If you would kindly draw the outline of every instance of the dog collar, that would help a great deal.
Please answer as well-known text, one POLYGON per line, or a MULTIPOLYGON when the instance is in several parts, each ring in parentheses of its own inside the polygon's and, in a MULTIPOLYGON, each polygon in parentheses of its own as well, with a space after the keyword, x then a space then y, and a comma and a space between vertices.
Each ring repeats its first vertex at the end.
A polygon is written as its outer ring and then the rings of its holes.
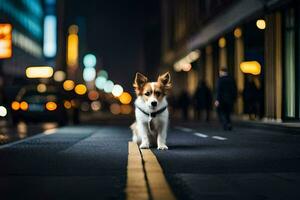
POLYGON ((146 115, 151 117, 154 118, 156 117, 156 115, 160 114, 166 110, 168 106, 166 106, 155 112, 153 112, 149 113, 140 108, 141 107, 136 106, 140 111, 146 115))

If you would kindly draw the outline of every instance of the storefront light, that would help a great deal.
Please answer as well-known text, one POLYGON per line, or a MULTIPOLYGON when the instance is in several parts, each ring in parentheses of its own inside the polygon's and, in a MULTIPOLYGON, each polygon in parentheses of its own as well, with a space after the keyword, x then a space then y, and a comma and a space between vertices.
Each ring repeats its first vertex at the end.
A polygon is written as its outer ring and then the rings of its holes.
POLYGON ((226 47, 226 39, 223 37, 219 39, 218 44, 220 48, 222 48, 226 47))
POLYGON ((241 28, 237 28, 234 30, 234 34, 235 38, 240 38, 242 35, 242 29, 241 28))
POLYGON ((258 19, 256 22, 256 26, 260 29, 262 30, 266 28, 266 23, 264 19, 258 19))
POLYGON ((243 73, 245 73, 255 75, 259 75, 261 72, 261 66, 259 62, 255 61, 245 61, 247 62, 243 62, 240 64, 240 68, 243 73))

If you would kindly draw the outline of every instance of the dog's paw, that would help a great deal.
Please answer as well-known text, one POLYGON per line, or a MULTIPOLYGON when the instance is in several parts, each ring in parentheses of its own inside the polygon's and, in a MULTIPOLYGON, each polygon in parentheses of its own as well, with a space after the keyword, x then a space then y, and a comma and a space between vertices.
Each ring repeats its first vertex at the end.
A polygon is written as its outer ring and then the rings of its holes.
POLYGON ((140 149, 149 149, 150 147, 149 143, 143 143, 140 145, 140 149))
POLYGON ((167 150, 169 148, 164 144, 160 145, 156 148, 159 150, 167 150))

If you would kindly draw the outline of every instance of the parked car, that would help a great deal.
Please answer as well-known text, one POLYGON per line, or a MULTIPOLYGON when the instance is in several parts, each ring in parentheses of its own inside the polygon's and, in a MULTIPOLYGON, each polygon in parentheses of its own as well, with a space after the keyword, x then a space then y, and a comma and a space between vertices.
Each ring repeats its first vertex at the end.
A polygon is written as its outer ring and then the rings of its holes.
POLYGON ((56 122, 62 125, 66 124, 68 122, 67 115, 63 102, 62 95, 57 91, 55 87, 51 86, 46 86, 45 90, 41 91, 40 89, 38 92, 37 86, 25 86, 20 89, 15 99, 11 104, 12 116, 12 120, 14 124, 18 123, 19 121, 32 122, 56 122))

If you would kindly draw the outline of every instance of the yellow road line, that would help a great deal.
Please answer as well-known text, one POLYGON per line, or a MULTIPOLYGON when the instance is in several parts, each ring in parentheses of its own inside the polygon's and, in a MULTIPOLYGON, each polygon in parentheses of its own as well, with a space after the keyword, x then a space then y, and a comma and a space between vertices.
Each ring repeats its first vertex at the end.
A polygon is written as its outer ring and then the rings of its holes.
POLYGON ((147 178, 150 191, 153 200, 174 200, 176 199, 165 177, 163 173, 163 171, 156 157, 150 149, 143 149, 141 150, 144 162, 144 166, 147 178))
POLYGON ((136 143, 130 142, 128 144, 128 156, 127 173, 126 194, 126 199, 129 200, 147 200, 149 199, 149 195, 146 182, 143 165, 142 162, 142 158, 138 147, 136 143))
POLYGON ((163 171, 157 159, 151 150, 147 149, 143 149, 140 151, 136 143, 130 142, 128 144, 128 157, 127 172, 126 195, 126 200, 146 200, 150 199, 150 194, 153 200, 174 200, 176 199, 163 173, 163 171))

